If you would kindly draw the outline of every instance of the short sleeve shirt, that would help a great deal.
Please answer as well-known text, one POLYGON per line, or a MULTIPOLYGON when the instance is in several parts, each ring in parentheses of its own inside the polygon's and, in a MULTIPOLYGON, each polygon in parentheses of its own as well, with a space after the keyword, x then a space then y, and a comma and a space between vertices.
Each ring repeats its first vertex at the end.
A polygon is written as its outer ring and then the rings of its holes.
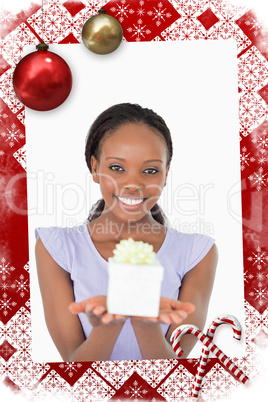
MULTIPOLYGON (((69 273, 73 284, 75 301, 79 302, 85 299, 98 295, 107 295, 108 283, 108 263, 98 252, 90 236, 87 225, 85 224, 69 228, 52 227, 36 229, 36 240, 39 236, 47 250, 58 265, 69 273)), ((206 255, 214 243, 214 239, 206 235, 182 233, 172 228, 167 228, 166 236, 163 243, 156 256, 159 261, 164 268, 164 277, 161 289, 161 296, 178 299, 180 288, 184 275, 199 263, 206 255)), ((130 320, 127 320, 122 329, 113 350, 110 360, 138 360, 142 359, 139 348, 130 320)), ((85 336, 88 337, 92 328, 85 314, 81 313, 79 317, 85 336)), ((165 324, 161 324, 165 336, 169 326, 165 324)))

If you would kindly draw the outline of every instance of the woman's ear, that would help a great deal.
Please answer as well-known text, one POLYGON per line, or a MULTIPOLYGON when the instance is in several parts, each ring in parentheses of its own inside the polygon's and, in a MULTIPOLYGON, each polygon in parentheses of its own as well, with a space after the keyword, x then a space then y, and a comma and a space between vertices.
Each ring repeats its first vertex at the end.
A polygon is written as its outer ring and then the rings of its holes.
POLYGON ((99 183, 98 167, 98 163, 96 158, 92 154, 91 159, 91 165, 93 180, 95 183, 99 183))

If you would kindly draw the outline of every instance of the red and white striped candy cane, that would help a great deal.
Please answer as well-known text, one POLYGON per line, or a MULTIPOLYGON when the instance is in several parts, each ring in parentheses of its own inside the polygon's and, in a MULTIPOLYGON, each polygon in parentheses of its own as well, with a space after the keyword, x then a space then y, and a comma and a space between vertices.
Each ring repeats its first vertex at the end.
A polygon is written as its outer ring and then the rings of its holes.
POLYGON ((174 330, 171 336, 170 340, 172 344, 174 352, 180 357, 184 353, 180 345, 180 341, 183 335, 191 334, 197 337, 208 349, 210 351, 215 354, 215 355, 228 370, 231 371, 234 376, 240 381, 245 384, 249 379, 224 353, 201 331, 197 327, 193 325, 182 325, 174 330))
MULTIPOLYGON (((238 320, 234 316, 228 315, 222 315, 215 319, 210 326, 207 331, 207 335, 212 341, 217 327, 222 324, 228 324, 232 326, 233 332, 233 338, 240 340, 241 338, 241 326, 238 320)), ((205 371, 209 355, 209 350, 207 347, 203 347, 201 355, 197 368, 196 374, 194 380, 192 389, 191 394, 192 397, 198 397, 205 371)))

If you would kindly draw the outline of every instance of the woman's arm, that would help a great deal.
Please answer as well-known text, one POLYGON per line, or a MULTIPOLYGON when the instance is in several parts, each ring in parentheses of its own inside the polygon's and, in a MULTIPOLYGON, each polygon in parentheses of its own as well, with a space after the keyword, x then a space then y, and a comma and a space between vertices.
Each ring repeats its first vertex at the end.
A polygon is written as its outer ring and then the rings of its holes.
MULTIPOLYGON (((218 257, 218 252, 215 243, 205 257, 193 268, 184 276, 179 293, 179 300, 183 302, 185 301, 193 303, 195 306, 195 311, 184 320, 183 324, 190 324, 197 326, 202 331, 204 327, 206 320, 208 308, 214 282, 218 257)), ((180 344, 184 352, 181 358, 186 358, 198 340, 193 335, 185 335, 181 340, 180 344)), ((175 324, 170 325, 170 326, 166 336, 167 341, 170 343, 170 339, 172 332, 179 326, 175 324)))
POLYGON ((94 306, 84 306, 87 310, 89 319, 92 320, 93 326, 90 336, 86 339, 79 319, 76 315, 72 314, 68 307, 74 300, 74 296, 72 282, 68 273, 58 265, 48 252, 39 237, 36 243, 36 253, 37 269, 40 288, 43 303, 46 322, 49 332, 58 350, 64 361, 86 361, 109 360, 117 338, 124 324, 124 319, 121 317, 105 325, 97 317, 102 315, 97 311, 95 316, 94 306))
MULTIPOLYGON (((170 319, 165 313, 158 317, 159 322, 153 322, 144 321, 136 317, 131 320, 143 359, 160 359, 178 358, 172 348, 170 341, 170 337, 172 333, 178 326, 186 324, 194 324, 202 330, 205 324, 209 301, 211 295, 215 274, 217 262, 217 250, 214 244, 211 249, 205 257, 191 270, 184 276, 180 290, 179 297, 179 301, 183 302, 182 307, 188 302, 195 306, 195 310, 189 308, 189 315, 175 319, 174 312, 172 314, 172 305, 169 313, 170 319), (160 324, 160 322, 170 324, 166 337, 164 337, 160 324)), ((182 338, 181 345, 184 352, 181 358, 186 358, 189 353, 192 349, 196 342, 196 338, 188 335, 182 338)), ((170 299, 160 298, 166 303, 170 299)), ((163 308, 167 311, 167 304, 163 308)), ((186 312, 185 307, 183 310, 186 312)))
POLYGON ((173 359, 178 358, 171 346, 166 340, 161 327, 161 323, 169 324, 173 323, 178 326, 179 325, 184 324, 184 321, 188 314, 192 314, 195 309, 194 305, 188 302, 183 303, 177 300, 161 297, 160 299, 159 316, 155 318, 137 317, 132 317, 131 321, 139 346, 141 354, 143 359, 173 359))

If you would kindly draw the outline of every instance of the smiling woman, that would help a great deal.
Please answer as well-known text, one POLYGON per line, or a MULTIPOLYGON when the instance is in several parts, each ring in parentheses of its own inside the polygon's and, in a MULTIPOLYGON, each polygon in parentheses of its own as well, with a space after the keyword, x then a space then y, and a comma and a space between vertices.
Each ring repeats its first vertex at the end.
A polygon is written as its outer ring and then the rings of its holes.
MULTIPOLYGON (((36 256, 39 281, 47 325, 52 338, 64 361, 121 360, 155 359, 177 358, 170 343, 170 337, 175 328, 183 322, 203 328, 206 318, 217 262, 217 252, 213 238, 198 234, 184 234, 168 227, 164 214, 157 202, 166 184, 173 151, 170 133, 163 119, 153 111, 135 104, 123 103, 111 107, 102 113, 92 125, 87 138, 85 154, 88 167, 93 176, 94 182, 98 184, 103 198, 97 203, 86 224, 70 228, 40 228, 36 230, 36 256), (120 240, 129 238, 151 244, 158 260, 164 268, 164 279, 162 283, 158 317, 141 317, 112 314, 107 312, 108 261, 113 255, 113 251, 120 240)), ((194 346, 195 340, 189 338, 183 348, 186 356, 194 346)))

